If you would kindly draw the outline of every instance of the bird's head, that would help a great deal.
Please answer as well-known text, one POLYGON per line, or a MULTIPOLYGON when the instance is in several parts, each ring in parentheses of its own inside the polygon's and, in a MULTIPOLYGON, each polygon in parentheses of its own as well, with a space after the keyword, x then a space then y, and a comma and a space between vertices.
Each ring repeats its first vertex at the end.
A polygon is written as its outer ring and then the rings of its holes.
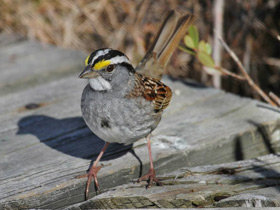
POLYGON ((97 91, 111 90, 115 85, 120 86, 124 85, 128 82, 130 77, 135 73, 135 71, 128 58, 125 54, 117 50, 115 50, 108 48, 100 49, 93 52, 86 58, 85 63, 85 68, 78 77, 88 79, 90 84, 91 88, 97 91))

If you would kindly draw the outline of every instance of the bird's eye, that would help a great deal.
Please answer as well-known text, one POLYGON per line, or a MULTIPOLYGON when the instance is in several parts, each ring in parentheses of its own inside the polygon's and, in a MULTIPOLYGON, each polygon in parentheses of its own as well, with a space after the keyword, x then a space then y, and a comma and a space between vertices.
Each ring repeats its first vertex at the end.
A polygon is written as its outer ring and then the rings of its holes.
POLYGON ((112 65, 108 65, 106 68, 107 73, 108 72, 112 72, 114 70, 115 66, 111 64, 112 65))

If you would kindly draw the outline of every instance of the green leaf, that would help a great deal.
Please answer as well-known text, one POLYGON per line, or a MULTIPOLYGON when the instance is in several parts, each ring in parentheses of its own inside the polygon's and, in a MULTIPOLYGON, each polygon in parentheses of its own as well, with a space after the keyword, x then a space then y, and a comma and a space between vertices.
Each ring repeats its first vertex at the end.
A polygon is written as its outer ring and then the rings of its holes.
POLYGON ((188 28, 189 35, 193 41, 194 43, 194 48, 197 48, 198 47, 199 39, 199 34, 196 26, 192 25, 191 25, 189 29, 188 28))
POLYGON ((204 52, 208 54, 207 51, 206 42, 202 40, 202 41, 199 42, 198 46, 198 50, 204 52))
POLYGON ((188 49, 181 46, 178 46, 179 49, 192 55, 195 55, 194 51, 192 51, 188 49))
POLYGON ((206 41, 201 40, 203 41, 200 41, 198 47, 199 51, 205 52, 206 54, 211 55, 212 49, 211 50, 211 45, 210 44, 205 42, 206 41))
POLYGON ((207 67, 214 68, 215 66, 215 64, 211 56, 205 52, 201 51, 199 51, 197 55, 198 59, 203 65, 207 67))
POLYGON ((208 43, 206 43, 207 54, 211 55, 212 51, 212 48, 210 44, 208 43))
POLYGON ((191 37, 188 35, 187 34, 184 38, 184 42, 186 46, 192 49, 194 49, 195 46, 193 41, 191 37))
POLYGON ((203 67, 203 68, 206 72, 207 74, 212 75, 217 75, 221 76, 222 75, 221 71, 220 71, 216 68, 211 68, 204 66, 203 67))

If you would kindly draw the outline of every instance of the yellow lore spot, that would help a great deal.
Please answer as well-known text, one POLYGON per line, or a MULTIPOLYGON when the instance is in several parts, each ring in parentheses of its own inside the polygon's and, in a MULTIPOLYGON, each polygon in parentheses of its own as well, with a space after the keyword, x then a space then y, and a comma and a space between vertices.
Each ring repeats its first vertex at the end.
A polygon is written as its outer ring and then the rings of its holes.
POLYGON ((98 62, 94 65, 93 69, 95 70, 99 70, 109 65, 110 65, 111 61, 109 60, 103 60, 98 62))
POLYGON ((86 58, 85 62, 85 66, 89 65, 88 64, 88 62, 90 55, 86 58))

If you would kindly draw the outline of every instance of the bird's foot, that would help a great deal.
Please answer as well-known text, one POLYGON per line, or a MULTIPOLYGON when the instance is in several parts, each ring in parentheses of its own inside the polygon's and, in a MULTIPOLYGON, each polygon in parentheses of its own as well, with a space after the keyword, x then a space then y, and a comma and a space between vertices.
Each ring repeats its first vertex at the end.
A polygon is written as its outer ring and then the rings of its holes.
POLYGON ((97 191, 101 190, 99 188, 99 184, 97 178, 97 174, 98 172, 101 168, 101 166, 92 166, 87 174, 85 174, 75 177, 78 178, 83 178, 87 177, 88 178, 87 180, 85 194, 85 198, 87 201, 88 197, 90 184, 92 180, 93 177, 95 185, 97 191))
POLYGON ((156 176, 155 171, 154 169, 150 169, 148 173, 148 174, 145 175, 141 177, 137 180, 138 183, 144 180, 147 180, 148 182, 148 186, 147 184, 146 188, 150 188, 152 185, 154 181, 158 186, 162 186, 162 184, 156 176))

